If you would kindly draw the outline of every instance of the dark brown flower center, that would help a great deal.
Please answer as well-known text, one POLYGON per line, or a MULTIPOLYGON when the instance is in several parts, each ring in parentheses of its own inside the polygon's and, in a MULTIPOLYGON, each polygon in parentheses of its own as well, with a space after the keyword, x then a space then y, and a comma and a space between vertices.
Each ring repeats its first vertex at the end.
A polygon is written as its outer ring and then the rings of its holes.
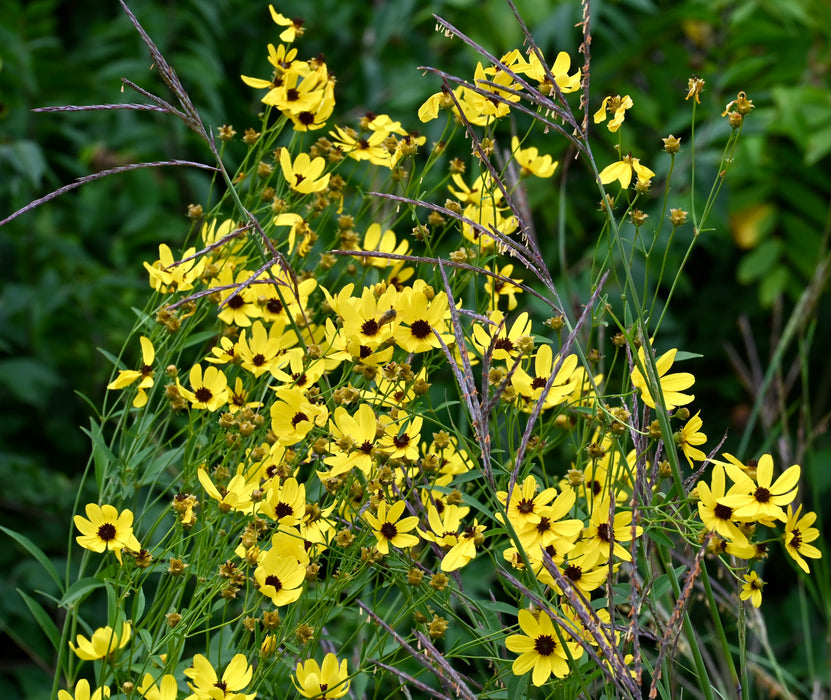
POLYGON ((410 325, 411 334, 418 339, 425 339, 431 332, 431 326, 426 320, 417 320, 410 325))
POLYGON ((229 298, 227 302, 228 306, 233 309, 238 309, 245 305, 244 299, 240 295, 235 294, 235 295, 229 298))
POLYGON ((395 525, 391 523, 386 522, 382 524, 380 530, 381 534, 388 540, 392 540, 396 537, 398 533, 397 529, 395 525))
POLYGON ((715 508, 713 509, 714 515, 717 519, 724 521, 732 520, 733 508, 720 504, 716 504, 715 508))
POLYGON ((116 535, 116 529, 114 525, 110 523, 105 523, 99 527, 98 532, 98 537, 102 540, 106 542, 114 539, 116 535))
POLYGON ((534 508, 534 501, 524 498, 517 504, 517 510, 522 514, 528 514, 533 512, 534 508))
POLYGON ((293 427, 295 427, 301 422, 309 420, 306 414, 299 410, 293 417, 291 422, 293 427))
POLYGON ((761 487, 757 487, 753 495, 756 501, 763 504, 768 503, 771 497, 771 493, 767 488, 761 487))
POLYGON ((275 575, 268 575, 265 579, 265 583, 266 585, 274 587, 275 591, 280 591, 282 588, 282 584, 279 578, 275 575))
POLYGON ((582 568, 578 566, 574 565, 569 565, 563 572, 566 577, 575 582, 579 581, 582 577, 582 568))
POLYGON ((534 640, 534 650, 541 656, 549 656, 553 654, 557 647, 557 641, 549 635, 541 635, 534 640))
POLYGON ((361 324, 361 331, 363 335, 372 337, 376 335, 379 330, 379 326, 375 319, 370 319, 361 324))
POLYGON ((278 520, 284 517, 290 516, 294 514, 294 508, 290 505, 286 503, 280 502, 275 506, 275 513, 278 520))
POLYGON ((213 394, 209 388, 205 387, 201 387, 196 390, 194 394, 198 402, 205 403, 209 402, 213 398, 213 394))
POLYGON ((597 535, 600 540, 606 543, 608 543, 612 541, 614 537, 612 528, 610 528, 608 523, 601 523, 597 528, 597 535))

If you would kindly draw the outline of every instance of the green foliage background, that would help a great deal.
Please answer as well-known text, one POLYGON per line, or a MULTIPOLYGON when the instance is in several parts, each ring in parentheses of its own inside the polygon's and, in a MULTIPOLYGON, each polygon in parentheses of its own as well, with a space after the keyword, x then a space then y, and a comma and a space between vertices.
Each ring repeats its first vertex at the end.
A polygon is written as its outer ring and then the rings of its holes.
MULTIPOLYGON (((710 182, 729 125, 714 117, 743 89, 758 107, 746 121, 741 146, 710 231, 705 233, 667 327, 675 345, 704 355, 695 367, 697 404, 712 426, 730 426, 727 448, 737 444, 753 401, 728 360, 726 343, 747 357, 736 319, 745 314, 764 368, 782 326, 828 252, 831 171, 831 6, 824 0, 623 0, 592 3, 592 113, 605 93, 631 94, 635 103, 627 134, 659 169, 657 134, 682 137, 681 172, 689 159, 688 104, 683 101, 688 76, 696 72, 708 82, 698 111, 703 125, 697 134, 699 182, 710 182)), ((52 557, 65 552, 72 505, 90 445, 81 428, 101 398, 112 369, 96 347, 116 354, 149 290, 141 262, 155 259, 158 243, 179 244, 187 231, 186 204, 204 200, 208 179, 200 172, 168 168, 134 172, 93 183, 0 227, 0 484, 0 524, 29 535, 52 557)), ((145 49, 115 2, 5 0, 0 27, 0 218, 79 176, 121 164, 175 158, 200 160, 207 157, 183 125, 150 113, 114 112, 32 114, 36 106, 141 101, 119 89, 122 76, 154 91, 161 88, 145 49)), ((439 84, 416 69, 428 64, 460 76, 471 75, 477 59, 470 49, 435 32, 432 13, 440 14, 497 55, 521 45, 521 33, 502 0, 378 0, 370 6, 336 0, 278 2, 281 13, 306 17, 305 52, 323 52, 336 73, 339 121, 370 111, 387 112, 410 128, 417 128, 416 108, 439 84)), ((180 76, 208 125, 233 124, 240 133, 255 123, 258 99, 238 76, 266 74, 265 43, 278 40, 265 4, 248 0, 134 0, 129 4, 180 76)), ((827 419, 831 374, 824 347, 831 321, 824 280, 815 281, 819 296, 783 359, 783 376, 794 361, 806 368, 810 393, 797 383, 782 400, 789 421, 757 428, 750 452, 759 453, 786 438, 804 461, 808 499, 823 518, 821 502, 831 489, 829 440, 794 434, 800 413, 822 433, 827 419)), ((0 625, 21 651, 2 660, 0 695, 38 697, 51 662, 45 644, 14 589, 51 591, 49 578, 15 546, 0 547, 0 625)), ((538 235, 551 235, 552 265, 579 287, 581 271, 554 257, 553 233, 561 213, 567 221, 566 260, 577 262, 594 241, 599 221, 588 175, 572 163, 566 211, 539 207, 538 235)), ((565 49, 579 64, 578 2, 516 1, 546 55, 565 49)), ((798 636, 793 617, 770 610, 771 638, 787 659, 798 636)), ((799 652, 791 670, 798 679, 815 672, 799 652)), ((772 593, 791 605, 796 594, 774 586, 772 593)), ((551 151, 562 161, 567 155, 561 142, 552 139, 551 151)), ((542 202, 556 199, 542 189, 531 193, 542 202)), ((812 650, 822 669, 822 647, 812 650)))

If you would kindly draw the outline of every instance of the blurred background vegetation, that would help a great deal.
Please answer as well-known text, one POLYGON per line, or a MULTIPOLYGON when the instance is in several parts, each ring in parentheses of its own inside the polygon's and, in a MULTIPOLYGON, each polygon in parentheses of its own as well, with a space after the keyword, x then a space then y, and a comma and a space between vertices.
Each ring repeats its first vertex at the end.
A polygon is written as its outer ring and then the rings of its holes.
MULTIPOLYGON (((707 81, 696 130, 698 184, 709 189, 729 127, 718 114, 743 89, 758 107, 746 121, 741 145, 710 225, 697 248, 665 329, 673 345, 704 355, 695 365, 697 401, 713 444, 728 429, 727 448, 736 449, 751 412, 757 389, 769 360, 795 307, 799 318, 772 385, 774 389, 753 434, 749 457, 768 449, 803 461, 805 506, 818 510, 831 493, 831 445, 826 434, 831 368, 825 355, 831 319, 826 287, 831 183, 831 9, 827 0, 610 0, 592 2, 592 113, 605 94, 631 94, 636 105, 626 123, 627 137, 648 164, 664 175, 668 159, 660 154, 660 136, 680 135, 683 149, 676 170, 689 172, 689 104, 683 100, 688 77, 695 72, 707 81), (736 360, 748 368, 743 379, 736 360)), ((141 262, 155 259, 159 243, 181 244, 188 230, 187 204, 205 200, 208 176, 182 167, 136 171, 90 184, 0 227, 0 484, 0 524, 31 536, 57 563, 65 553, 72 506, 90 448, 81 428, 101 399, 112 368, 96 348, 117 353, 149 291, 141 262)), ((86 0, 4 0, 0 26, 0 218, 77 177, 121 164, 176 158, 204 160, 209 154, 181 124, 151 113, 119 112, 32 115, 32 107, 142 100, 119 89, 122 76, 154 91, 162 90, 147 53, 117 3, 86 0)), ((303 55, 323 53, 337 76, 338 121, 354 120, 365 111, 388 112, 410 129, 422 128, 415 115, 418 105, 440 85, 419 73, 416 66, 431 65, 460 76, 471 76, 477 59, 471 49, 434 31, 433 13, 441 15, 497 55, 522 45, 522 36, 503 0, 376 0, 371 3, 287 0, 275 4, 284 15, 306 18, 303 55)), ((233 124, 238 132, 256 124, 257 94, 239 81, 239 74, 267 77, 266 42, 278 42, 265 2, 245 0, 131 0, 131 8, 179 74, 208 125, 233 124)), ((38 697, 51 660, 15 589, 51 591, 49 579, 15 546, 0 547, 0 626, 21 649, 0 659, 0 696, 38 697)), ((786 605, 766 607, 772 643, 799 679, 827 666, 827 646, 794 651, 804 634, 794 610, 822 604, 816 590, 776 589, 770 591, 786 605)), ((546 55, 567 50, 578 64, 580 6, 572 0, 516 0, 546 55)), ((584 169, 571 163, 566 216, 568 259, 579 261, 599 232, 595 190, 584 169)), ((539 207, 538 235, 556 231, 558 206, 539 207)), ((567 152, 559 139, 543 147, 562 161, 567 152)), ((683 193, 689 184, 681 174, 672 192, 683 193)), ((541 201, 555 201, 541 188, 531 193, 541 201)), ((679 245, 671 262, 679 263, 686 244, 679 245)), ((613 138, 601 128, 596 145, 613 138)), ((828 609, 814 623, 827 626, 828 609)), ((551 244, 551 266, 561 267, 551 244)))

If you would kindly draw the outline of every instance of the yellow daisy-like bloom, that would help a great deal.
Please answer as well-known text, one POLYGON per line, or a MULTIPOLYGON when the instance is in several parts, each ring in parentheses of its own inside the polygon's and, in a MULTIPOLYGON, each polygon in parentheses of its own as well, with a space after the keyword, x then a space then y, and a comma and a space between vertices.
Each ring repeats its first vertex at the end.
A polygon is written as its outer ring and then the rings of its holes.
MULTIPOLYGON (((532 681, 535 686, 540 686, 547 681, 552 674, 558 678, 564 678, 569 674, 568 653, 561 642, 550 617, 543 611, 537 617, 527 609, 518 611, 519 626, 523 634, 510 635, 506 639, 506 645, 509 650, 520 655, 512 664, 513 673, 519 676, 533 670, 532 681)), ((582 647, 567 642, 572 658, 578 659, 582 654, 582 647)))
POLYGON ((523 281, 511 277, 514 268, 513 264, 508 264, 500 270, 495 264, 493 267, 486 265, 484 269, 499 275, 502 277, 498 278, 488 275, 485 280, 484 287, 486 293, 490 298, 490 308, 494 309, 498 307, 499 302, 502 297, 508 297, 508 310, 511 311, 517 307, 518 303, 516 296, 524 291, 517 285, 523 281))
POLYGON ((584 569, 604 564, 608 561, 610 552, 618 559, 625 561, 631 561, 631 553, 620 542, 630 542, 634 537, 639 538, 643 533, 643 528, 637 525, 633 534, 632 521, 632 512, 627 510, 616 510, 613 520, 609 521, 610 500, 607 495, 603 500, 595 504, 588 526, 584 529, 579 547, 580 555, 579 562, 584 569))
POLYGON ((223 371, 212 365, 203 370, 201 365, 197 364, 191 368, 189 375, 191 390, 186 390, 177 380, 177 384, 180 394, 189 401, 194 409, 205 409, 213 412, 225 405, 228 398, 228 391, 227 378, 223 371))
POLYGON ((607 126, 610 132, 615 132, 619 129, 625 118, 625 112, 634 105, 630 95, 623 96, 615 95, 605 97, 600 107, 594 115, 594 123, 601 123, 606 120, 607 112, 613 114, 613 117, 607 126))
MULTIPOLYGON (((681 393, 693 385, 695 380, 694 376, 689 373, 683 373, 667 374, 673 363, 678 350, 673 348, 662 355, 656 362, 656 368, 666 409, 671 410, 679 406, 687 405, 694 400, 694 395, 681 393)), ((640 391, 642 400, 649 407, 655 409, 656 403, 646 380, 637 365, 633 370, 631 376, 631 381, 634 387, 640 391)), ((644 351, 641 347, 637 353, 642 366, 645 361, 644 351)))
POLYGON ((394 330, 393 336, 397 345, 408 353, 418 353, 441 348, 441 344, 435 333, 438 333, 446 345, 452 345, 455 341, 454 335, 446 332, 449 313, 449 305, 446 293, 440 292, 429 301, 423 289, 408 288, 400 295, 396 321, 401 322, 394 330))
POLYGON ((305 484, 300 483, 291 476, 277 487, 269 489, 268 493, 261 505, 262 511, 272 519, 284 526, 297 526, 305 515, 306 497, 305 484))
POLYGON ((330 173, 323 174, 326 163, 324 157, 317 157, 313 159, 306 153, 299 153, 293 163, 288 149, 282 148, 280 155, 280 162, 285 179, 291 189, 302 194, 307 194, 323 190, 329 185, 330 173))
POLYGON ((676 444, 680 447, 690 466, 693 467, 693 461, 702 461, 706 458, 706 454, 695 446, 705 444, 707 439, 706 435, 699 431, 703 424, 699 411, 687 421, 685 425, 674 436, 676 444))
MULTIPOLYGON (((513 386, 519 394, 529 400, 526 404, 527 409, 531 411, 539 399, 545 386, 549 379, 555 366, 559 360, 559 356, 555 357, 550 344, 543 344, 539 348, 534 359, 534 371, 532 376, 521 367, 517 368, 511 379, 513 386)), ((575 390, 579 376, 576 372, 578 361, 577 356, 572 354, 565 358, 545 398, 544 410, 565 402, 575 390)))
POLYGON ((226 486, 221 491, 214 485, 209 476, 206 469, 200 468, 197 472, 200 483, 210 497, 218 501, 218 507, 221 512, 238 511, 252 512, 252 494, 259 486, 259 480, 247 480, 243 474, 239 473, 232 477, 226 486))
POLYGON ((301 440, 315 427, 323 427, 326 423, 329 414, 325 405, 318 405, 310 403, 302 390, 294 387, 287 387, 276 390, 276 400, 270 410, 272 431, 282 445, 288 445, 295 444, 301 440))
POLYGON ((114 629, 109 626, 96 629, 91 638, 87 639, 81 635, 76 636, 77 646, 70 641, 69 646, 76 655, 83 660, 97 660, 114 656, 116 651, 125 647, 131 638, 131 626, 129 622, 123 622, 120 635, 115 633, 114 629))
MULTIPOLYGON (((410 253, 409 243, 405 240, 397 241, 394 231, 388 229, 383 231, 379 223, 373 223, 368 228, 364 236, 363 245, 363 250, 370 251, 376 251, 401 255, 406 255, 410 253)), ((398 261, 389 258, 371 257, 361 256, 359 259, 362 265, 383 268, 396 264, 398 261)))
POLYGON ((342 697, 349 691, 350 683, 348 677, 347 662, 345 658, 339 663, 334 653, 327 653, 321 666, 313 659, 298 663, 295 673, 292 677, 292 681, 299 694, 306 698, 334 699, 342 697))
POLYGON ((529 336, 531 332, 532 322, 527 312, 520 313, 509 328, 507 322, 503 323, 504 315, 501 311, 495 310, 488 315, 491 323, 484 327, 480 324, 474 324, 473 329, 473 343, 477 350, 484 356, 492 345, 492 360, 496 361, 500 360, 513 361, 519 353, 516 342, 520 337, 529 336))
POLYGON ((744 577, 745 582, 740 593, 740 600, 750 600, 754 607, 759 608, 762 602, 762 589, 766 582, 759 578, 755 571, 751 571, 750 574, 745 574, 744 577))
POLYGON ((115 380, 106 386, 108 390, 119 390, 139 381, 137 393, 132 403, 133 407, 140 408, 146 405, 148 399, 145 390, 152 387, 154 383, 153 374, 153 364, 155 357, 155 351, 151 341, 146 336, 140 336, 140 342, 142 353, 142 364, 138 370, 121 370, 115 380))
MULTIPOLYGON (((245 328, 241 333, 235 349, 235 357, 240 360, 243 368, 257 377, 267 372, 273 372, 277 365, 280 353, 285 349, 285 343, 281 337, 281 331, 285 326, 281 323, 274 323, 268 332, 260 320, 254 322, 249 331, 245 328)), ((296 336, 292 339, 296 342, 296 336)))
POLYGON ((177 700, 178 696, 178 685, 175 676, 169 674, 163 675, 158 684, 154 680, 150 673, 146 673, 143 678, 142 682, 138 687, 139 696, 145 700, 177 700))
POLYGON ((276 607, 282 606, 297 601, 302 593, 302 585, 306 575, 306 565, 302 562, 298 561, 295 555, 284 546, 273 546, 260 560, 258 565, 254 572, 254 578, 259 587, 260 593, 269 598, 276 607))
POLYGON ((698 482, 696 489, 699 498, 698 509, 702 522, 709 531, 715 532, 725 539, 742 544, 747 544, 747 538, 734 522, 733 508, 720 504, 725 496, 726 481, 724 467, 720 464, 715 464, 713 471, 710 485, 703 481, 698 482))
POLYGON ((419 416, 414 417, 407 425, 394 421, 387 416, 382 416, 380 419, 385 431, 378 443, 378 448, 385 453, 392 459, 407 460, 414 462, 419 458, 419 442, 423 418, 419 416))
POLYGON ((539 155, 538 149, 534 147, 530 147, 526 149, 520 149, 520 143, 518 137, 514 136, 511 143, 511 148, 513 156, 520 168, 520 176, 534 175, 541 178, 548 178, 553 175, 558 165, 558 161, 554 161, 550 155, 539 155))
POLYGON ((225 265, 220 270, 216 279, 211 280, 211 286, 224 288, 216 293, 222 306, 218 313, 218 318, 227 324, 242 327, 250 326, 253 318, 262 317, 262 309, 257 303, 257 293, 254 289, 260 286, 251 284, 243 287, 253 276, 253 272, 245 269, 239 270, 235 276, 231 266, 225 265))
POLYGON ((235 655, 224 672, 220 680, 212 664, 205 656, 198 654, 193 657, 193 666, 184 670, 184 675, 194 682, 187 682, 193 693, 187 700, 254 700, 256 693, 247 694, 240 692, 251 682, 253 671, 244 654, 235 655))
POLYGON ((720 505, 728 506, 733 509, 733 518, 746 522, 756 521, 767 524, 775 520, 786 522, 788 518, 783 508, 793 502, 797 494, 801 469, 800 465, 792 465, 773 482, 773 460, 770 454, 765 454, 758 461, 755 481, 745 472, 734 464, 726 464, 727 475, 735 482, 735 488, 726 496, 718 501, 720 505))
POLYGON ((114 552, 119 562, 122 562, 122 548, 137 552, 141 549, 141 545, 133 533, 132 525, 134 517, 132 511, 126 509, 119 513, 115 507, 107 504, 100 506, 91 503, 86 505, 85 510, 87 519, 77 514, 74 518, 75 525, 82 534, 75 538, 80 546, 98 553, 103 553, 106 549, 114 552))
POLYGON ((342 406, 338 406, 330 423, 330 430, 333 441, 331 448, 333 454, 323 460, 332 469, 320 478, 331 478, 345 473, 356 467, 368 476, 372 469, 375 458, 376 427, 377 423, 375 414, 370 405, 363 402, 353 416, 342 406))
POLYGON ((290 19, 279 13, 275 9, 273 5, 269 5, 269 10, 273 21, 279 26, 286 27, 279 36, 280 40, 287 43, 291 43, 298 37, 302 36, 305 30, 303 26, 304 20, 301 18, 290 19))
MULTIPOLYGON (((565 52, 560 52, 549 70, 561 92, 565 94, 577 91, 581 84, 581 70, 579 67, 574 74, 568 75, 571 65, 570 56, 565 52)), ((542 63, 532 49, 528 49, 528 61, 524 63, 517 63, 513 69, 515 73, 525 75, 540 83, 539 90, 545 94, 550 95, 555 92, 542 63)))
POLYGON ((85 679, 81 679, 77 681, 73 694, 65 690, 59 690, 57 696, 58 700, 103 700, 110 697, 110 688, 106 686, 97 689, 91 693, 89 682, 85 679))
POLYGON ((390 153, 384 148, 384 142, 387 137, 384 131, 377 131, 365 136, 361 136, 351 127, 343 128, 336 125, 330 134, 333 138, 334 145, 338 147, 347 155, 356 160, 367 160, 373 164, 381 166, 388 166, 390 159, 390 153))
POLYGON ((399 500, 388 509, 386 501, 379 502, 375 516, 368 512, 364 513, 364 518, 373 529, 377 541, 376 548, 383 554, 388 554, 390 545, 400 548, 407 548, 418 544, 419 540, 417 536, 407 533, 415 528, 418 522, 418 518, 414 516, 401 518, 406 506, 405 501, 399 500))
POLYGON ((191 259, 186 262, 177 263, 170 249, 166 244, 159 244, 159 259, 152 264, 146 262, 142 263, 149 274, 151 286, 157 291, 166 294, 178 291, 186 291, 192 289, 194 281, 202 275, 207 262, 205 257, 191 258, 196 252, 196 248, 192 247, 185 251, 182 260, 191 259))
MULTIPOLYGON (((528 475, 521 485, 515 485, 511 493, 510 501, 507 501, 509 492, 503 491, 496 492, 497 498, 506 508, 508 518, 515 527, 522 528, 529 524, 535 525, 540 522, 542 514, 548 505, 557 495, 557 490, 553 488, 547 488, 537 495, 537 483, 534 475, 528 475)), ((501 520, 498 513, 497 518, 501 520)))
POLYGON ((821 551, 809 543, 819 538, 819 532, 818 528, 811 527, 817 518, 817 514, 813 512, 808 512, 800 518, 802 508, 801 504, 794 514, 792 506, 788 504, 787 517, 784 537, 786 550, 805 573, 810 573, 809 568, 803 557, 816 559, 821 558, 821 551))
POLYGON ((461 527, 461 518, 468 513, 469 508, 455 505, 446 505, 440 515, 435 505, 428 505, 428 522, 431 530, 416 530, 423 539, 434 542, 443 548, 447 550, 441 562, 441 570, 445 572, 455 571, 469 563, 476 556, 476 545, 484 542, 484 534, 485 526, 481 525, 475 520, 472 526, 461 527))
POLYGON ((599 174, 600 182, 605 185, 618 180, 622 188, 627 189, 631 182, 633 172, 637 175, 640 181, 647 181, 655 177, 655 173, 647 167, 640 164, 639 159, 627 154, 619 161, 611 164, 602 170, 599 174))

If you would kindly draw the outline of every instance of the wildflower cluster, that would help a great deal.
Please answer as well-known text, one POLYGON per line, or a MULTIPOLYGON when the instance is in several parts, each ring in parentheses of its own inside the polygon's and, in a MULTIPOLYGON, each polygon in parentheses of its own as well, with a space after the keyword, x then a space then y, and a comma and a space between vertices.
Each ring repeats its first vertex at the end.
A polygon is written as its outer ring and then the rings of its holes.
MULTIPOLYGON (((233 126, 219 129, 220 163, 238 162, 236 173, 214 183, 221 194, 197 207, 189 240, 176 255, 166 242, 145 266, 153 295, 125 352, 135 370, 118 361, 102 425, 94 425, 95 475, 102 505, 91 503, 74 519, 85 554, 79 576, 98 581, 108 594, 107 624, 67 645, 75 658, 62 665, 69 686, 80 673, 74 661, 93 662, 101 685, 90 697, 109 697, 111 687, 151 699, 284 697, 292 687, 304 698, 340 698, 354 686, 387 694, 402 683, 425 692, 490 697, 528 672, 535 687, 551 682, 610 687, 639 698, 646 630, 666 642, 649 663, 660 669, 689 596, 677 595, 667 616, 650 567, 661 561, 668 581, 681 590, 666 540, 671 536, 697 565, 686 582, 690 586, 711 567, 724 567, 745 584, 741 597, 759 606, 762 582, 749 564, 762 561, 774 527, 785 522, 784 547, 803 571, 819 553, 813 513, 792 510, 800 468, 794 465, 775 480, 770 455, 749 466, 728 455, 709 470, 700 414, 691 415, 693 374, 672 371, 678 350, 656 353, 661 327, 622 264, 620 298, 604 291, 605 269, 577 314, 561 299, 518 200, 531 179, 551 179, 559 164, 530 127, 542 125, 573 145, 591 170, 606 204, 602 255, 615 270, 621 225, 603 185, 619 181, 629 220, 640 226, 647 216, 635 208, 657 174, 626 153, 600 171, 572 103, 585 75, 561 52, 549 66, 535 46, 477 63, 471 79, 443 85, 417 112, 420 123, 445 118, 442 142, 433 144, 390 114, 367 114, 354 123, 335 122, 336 77, 322 58, 300 59, 304 23, 269 8, 282 43, 268 45, 265 77, 242 77, 262 97, 262 122, 236 141, 233 126), (604 325, 615 325, 614 358, 605 372, 598 367, 604 325), (452 156, 461 131, 473 145, 473 155, 452 156), (522 138, 510 129, 508 117, 532 122, 522 138), (369 201, 365 181, 382 191, 369 201)), ((593 117, 623 140, 624 120, 637 113, 631 97, 605 97, 593 117)), ((75 699, 91 695, 83 678, 75 686, 75 699)))

